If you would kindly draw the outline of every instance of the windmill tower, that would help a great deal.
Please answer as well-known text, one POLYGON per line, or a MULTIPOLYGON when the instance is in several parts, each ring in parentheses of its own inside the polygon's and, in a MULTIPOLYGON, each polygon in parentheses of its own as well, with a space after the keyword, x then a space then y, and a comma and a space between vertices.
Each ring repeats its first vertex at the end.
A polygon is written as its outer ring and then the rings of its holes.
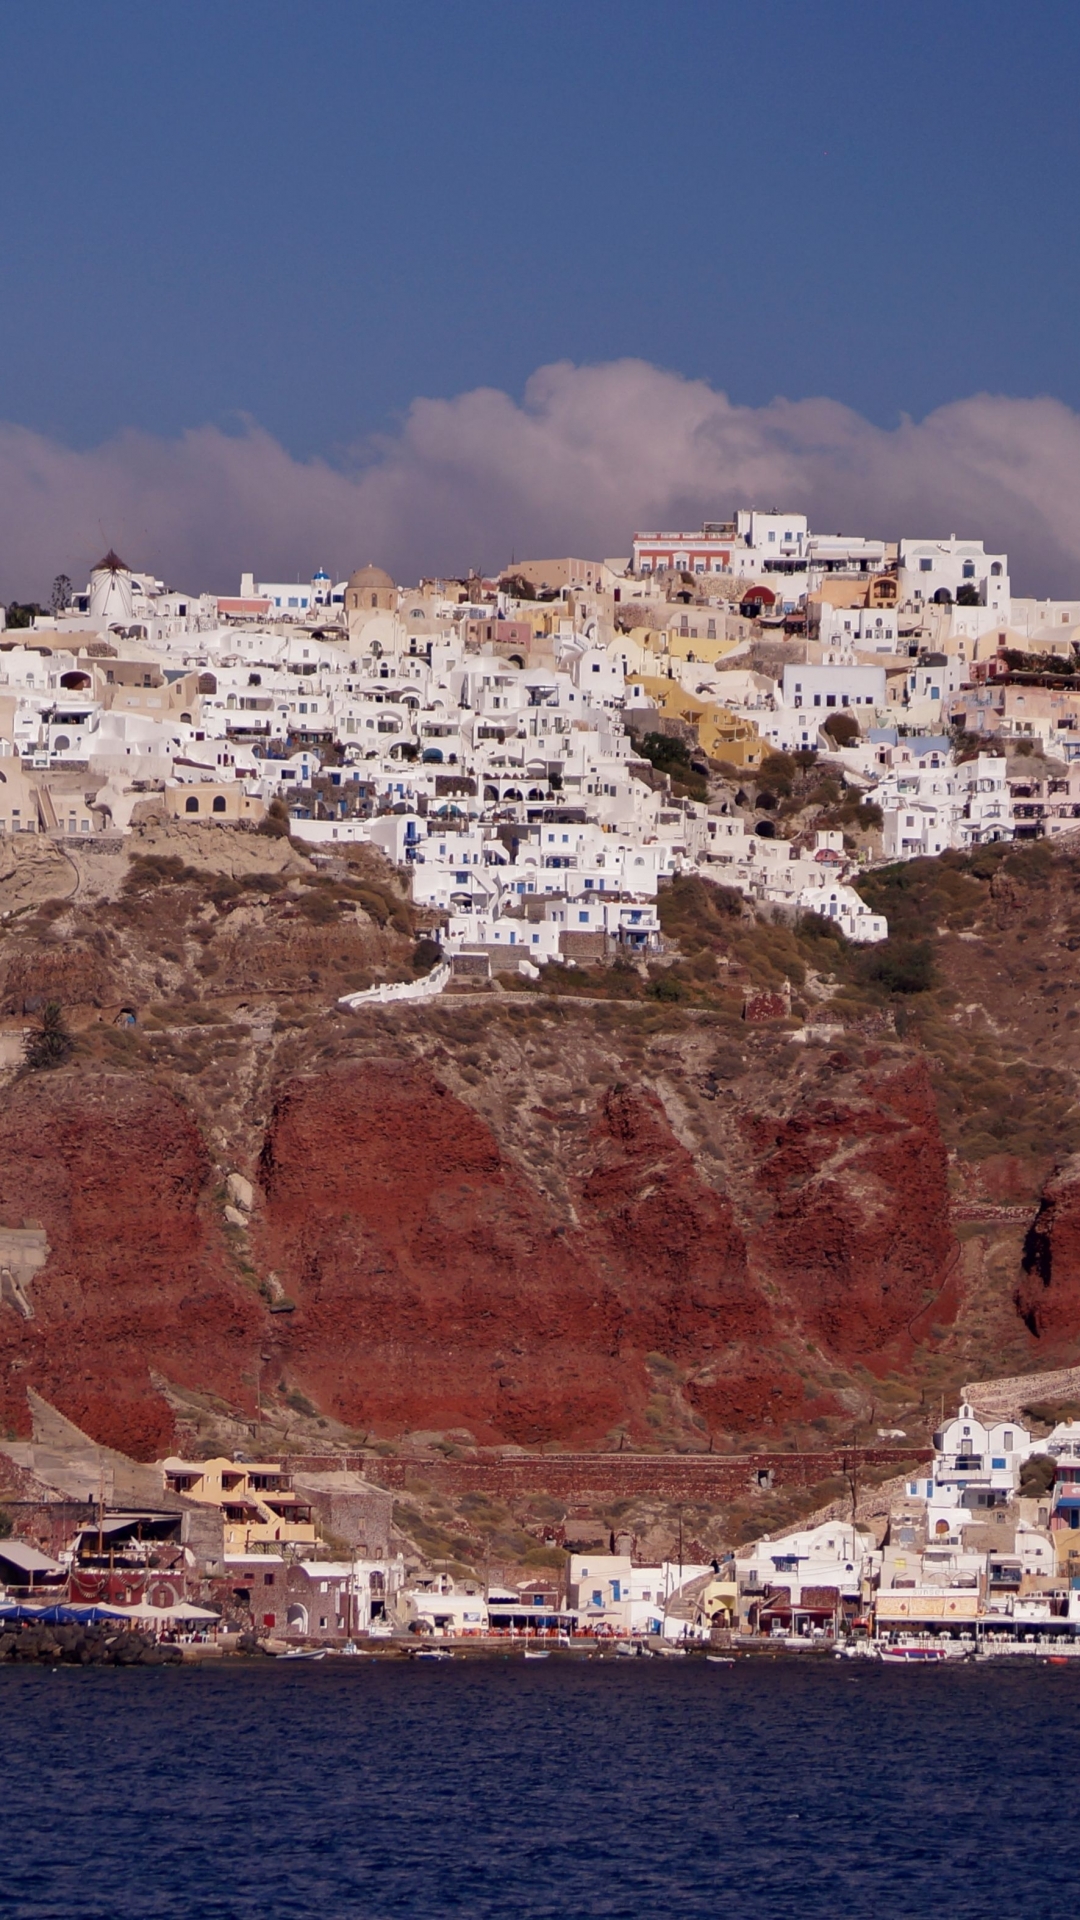
POLYGON ((130 570, 112 548, 92 570, 90 577, 90 617, 104 626, 125 625, 131 621, 133 610, 132 575, 130 570))

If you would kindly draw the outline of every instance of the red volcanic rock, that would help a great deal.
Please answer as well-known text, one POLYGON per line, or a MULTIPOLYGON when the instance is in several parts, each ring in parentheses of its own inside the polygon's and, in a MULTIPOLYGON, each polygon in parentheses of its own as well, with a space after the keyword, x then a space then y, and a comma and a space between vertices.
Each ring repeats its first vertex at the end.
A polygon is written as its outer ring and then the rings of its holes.
POLYGON ((611 1306, 592 1275, 584 1276, 554 1211, 504 1159, 490 1129, 423 1067, 366 1059, 291 1081, 282 1089, 271 1118, 262 1161, 264 1253, 300 1310, 277 1333, 283 1359, 319 1400, 351 1424, 394 1430, 467 1425, 483 1436, 522 1439, 603 1433, 619 1416, 623 1400, 604 1330, 611 1306))
POLYGON ((1057 1342, 1072 1341, 1080 1337, 1080 1156, 1074 1156, 1046 1185, 1025 1246, 1024 1273, 1015 1296, 1017 1308, 1033 1335, 1057 1342))
POLYGON ((577 1186, 579 1226, 571 1230, 502 1153, 488 1127, 422 1067, 367 1060, 289 1084, 278 1099, 263 1155, 266 1256, 302 1310, 281 1334, 290 1367, 349 1422, 393 1429, 466 1425, 485 1438, 597 1440, 621 1419, 639 1426, 650 1387, 643 1357, 654 1349, 674 1358, 768 1331, 769 1315, 746 1273, 745 1250, 729 1204, 702 1182, 655 1099, 609 1094, 585 1148, 577 1186))
POLYGON ((0 1416, 17 1431, 28 1428, 25 1387, 32 1386, 94 1437, 144 1459, 168 1450, 174 1431, 169 1406, 151 1386, 152 1368, 177 1382, 241 1396, 241 1370, 251 1367, 262 1316, 257 1301, 225 1276, 222 1251, 199 1203, 210 1170, 200 1133, 189 1112, 173 1095, 150 1081, 121 1075, 66 1073, 22 1079, 0 1110, 0 1220, 18 1226, 31 1219, 45 1228, 51 1256, 28 1288, 35 1318, 24 1321, 9 1304, 0 1309, 0 1416))
POLYGON ((870 1361, 886 1345, 906 1335, 931 1293, 942 1289, 955 1246, 950 1229, 946 1155, 928 1076, 920 1060, 899 1071, 864 1080, 859 1102, 818 1101, 775 1125, 758 1116, 748 1126, 760 1154, 757 1182, 771 1202, 770 1217, 750 1248, 753 1271, 772 1276, 789 1301, 794 1319, 839 1359, 870 1361))
POLYGON ((606 1096, 592 1134, 593 1166, 579 1182, 579 1213, 592 1260, 629 1316, 628 1334, 635 1346, 674 1357, 697 1355, 701 1349, 768 1333, 772 1320, 759 1289, 748 1279, 745 1244, 730 1201, 702 1181, 691 1156, 673 1134, 660 1100, 644 1093, 619 1090, 606 1096))
POLYGON ((717 1110, 718 1148, 731 1159, 726 1192, 711 1184, 674 1133, 659 1098, 638 1088, 611 1090, 590 1116, 554 1110, 529 1123, 548 1130, 566 1182, 562 1202, 537 1188, 485 1122, 419 1062, 354 1058, 290 1079, 279 1087, 264 1136, 251 1247, 262 1271, 275 1273, 295 1310, 272 1315, 233 1274, 207 1190, 210 1162, 192 1110, 151 1077, 72 1071, 18 1081, 0 1118, 0 1219, 42 1222, 52 1252, 29 1289, 37 1317, 25 1322, 10 1303, 0 1307, 1 1415, 24 1429, 28 1383, 94 1436, 147 1458, 173 1444, 173 1421, 152 1374, 249 1406, 257 1356, 268 1388, 283 1377, 352 1427, 387 1433, 468 1426, 482 1442, 598 1444, 618 1425, 640 1440, 673 1423, 742 1432, 835 1409, 805 1385, 789 1354, 807 1334, 836 1359, 875 1359, 905 1334, 942 1282, 950 1258, 944 1152, 922 1067, 868 1075, 854 1094, 731 1122, 717 1110))

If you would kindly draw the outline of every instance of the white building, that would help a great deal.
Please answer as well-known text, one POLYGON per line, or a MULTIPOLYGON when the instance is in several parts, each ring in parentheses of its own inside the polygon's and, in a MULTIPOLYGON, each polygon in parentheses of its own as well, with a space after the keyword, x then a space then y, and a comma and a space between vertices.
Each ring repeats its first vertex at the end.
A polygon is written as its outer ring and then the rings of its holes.
POLYGON ((672 1623, 674 1634, 665 1634, 666 1608, 683 1586, 711 1571, 708 1566, 667 1561, 651 1566, 635 1566, 630 1555, 585 1552, 571 1555, 568 1573, 568 1607, 577 1617, 577 1631, 622 1637, 633 1634, 681 1637, 685 1622, 672 1623))
POLYGON ((1021 1465, 1037 1447, 1028 1431, 1016 1420, 982 1421, 970 1403, 961 1403, 957 1414, 935 1433, 933 1473, 920 1480, 909 1483, 909 1495, 926 1498, 928 1539, 954 1535, 958 1527, 985 1510, 1008 1505, 1018 1492, 1021 1465))
POLYGON ((987 613, 990 620, 1008 623, 1011 604, 1008 559, 1006 554, 988 555, 982 542, 951 537, 947 539, 902 539, 899 548, 899 578, 901 601, 916 607, 935 602, 956 601, 958 594, 966 590, 987 613))
POLYGON ((641 532, 633 536, 632 567, 638 574, 670 569, 698 574, 719 573, 744 573, 764 565, 767 560, 805 560, 808 519, 800 513, 767 513, 746 509, 738 511, 733 521, 705 522, 697 532, 673 531, 641 532))
POLYGON ((958 830, 960 846, 965 847, 1012 839, 1014 830, 1013 802, 1007 779, 1007 763, 1004 757, 979 753, 973 760, 960 763, 956 776, 956 792, 960 807, 958 830))
POLYGON ((893 609, 885 607, 838 607, 824 601, 820 607, 817 637, 822 647, 846 654, 856 652, 886 654, 896 654, 899 644, 897 615, 893 609))
POLYGON ((851 710, 862 725, 869 724, 871 711, 885 707, 886 687, 884 667, 852 664, 831 665, 789 664, 783 668, 782 695, 785 707, 813 715, 820 726, 830 711, 851 710))

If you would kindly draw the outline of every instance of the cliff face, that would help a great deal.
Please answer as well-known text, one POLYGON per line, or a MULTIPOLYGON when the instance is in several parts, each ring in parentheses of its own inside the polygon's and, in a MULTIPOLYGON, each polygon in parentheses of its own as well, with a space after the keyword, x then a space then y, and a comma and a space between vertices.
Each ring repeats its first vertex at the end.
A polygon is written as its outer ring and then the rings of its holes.
POLYGON ((771 1218, 754 1243, 755 1265, 783 1287, 803 1328, 839 1358, 864 1362, 910 1333, 912 1324, 941 1287, 955 1248, 949 1221, 947 1157, 924 1061, 863 1079, 855 1101, 817 1101, 775 1125, 754 1115, 747 1124, 761 1157, 756 1179, 771 1201, 771 1218))
POLYGON ((653 1350, 680 1364, 734 1341, 766 1337, 772 1320, 760 1290, 748 1276, 745 1243, 730 1202, 706 1185, 671 1132, 659 1100, 626 1089, 601 1098, 576 1149, 572 1221, 509 1160, 491 1129, 424 1066, 372 1060, 288 1083, 276 1101, 261 1159, 266 1208, 261 1240, 266 1259, 301 1308, 291 1358, 347 1423, 382 1428, 467 1426, 486 1439, 596 1441, 619 1422, 641 1423, 648 1386, 644 1357, 653 1350))
POLYGON ((258 1344, 262 1316, 252 1295, 230 1279, 217 1224, 206 1202, 210 1162, 199 1124, 169 1089, 130 1076, 92 1072, 41 1076, 15 1086, 0 1111, 0 1218, 8 1225, 38 1222, 46 1234, 50 1257, 25 1291, 34 1318, 26 1320, 8 1306, 0 1311, 0 1415, 15 1432, 26 1427, 25 1386, 32 1385, 96 1438, 142 1457, 154 1457, 172 1442, 173 1416, 151 1381, 153 1369, 188 1385, 237 1396, 258 1344))
POLYGON ((1034 1335, 1051 1342, 1072 1341, 1080 1330, 1080 1156, 1073 1156, 1044 1187, 1039 1208, 1027 1237, 1024 1252, 1024 1272, 1016 1293, 1016 1306, 1034 1335))
MULTIPOLYGON (((145 1458, 173 1444, 173 1417, 158 1380, 252 1410, 257 1388, 293 1395, 355 1433, 468 1429, 481 1442, 601 1444, 620 1431, 635 1440, 752 1432, 839 1412, 826 1367, 893 1351, 945 1272, 951 1254, 944 1156, 922 1070, 914 1065, 850 1077, 845 1099, 788 1099, 785 1112, 711 1110, 697 1155, 676 1132, 663 1095, 679 1104, 673 1059, 660 1082, 622 1079, 617 1042, 605 1042, 611 1084, 547 1105, 474 1107, 451 1048, 436 1071, 419 1031, 380 1054, 374 1015, 371 1042, 305 1071, 269 1071, 264 1125, 248 1135, 247 1166, 257 1184, 249 1234, 228 1223, 206 1136, 223 1114, 182 1099, 156 1076, 71 1069, 19 1082, 0 1119, 0 1218, 41 1221, 51 1253, 32 1286, 33 1320, 0 1311, 6 1420, 18 1429, 28 1383, 95 1435, 145 1458)), ((515 1042, 528 1074, 530 1043, 515 1042)))
POLYGON ((334 878, 268 842, 209 836, 227 864, 196 871, 197 839, 118 858, 112 893, 94 893, 88 860, 74 904, 49 898, 0 920, 0 1058, 17 1063, 21 1025, 42 994, 61 993, 79 1035, 77 1056, 58 1072, 28 1076, 0 1065, 0 1228, 45 1234, 49 1254, 31 1275, 0 1281, 0 1419, 25 1432, 28 1385, 97 1437, 146 1458, 232 1418, 242 1444, 263 1421, 269 1444, 342 1442, 467 1429, 479 1441, 573 1446, 811 1444, 885 1404, 911 1408, 964 1380, 1069 1359, 1080 1335, 1080 1135, 1073 1097, 1080 1068, 1080 932, 1073 865, 1057 857, 986 876, 934 863, 902 876, 914 926, 938 924, 935 986, 882 995, 858 955, 831 985, 823 972, 836 943, 762 926, 699 883, 677 902, 686 952, 678 1006, 636 976, 566 974, 553 992, 494 991, 345 1015, 336 995, 378 972, 411 973, 417 923, 394 880, 370 860, 334 878), (782 969, 804 983, 786 1011, 757 1024, 761 985, 782 969), (230 1171, 253 1183, 251 1214, 226 1209, 230 1171), (139 1007, 136 1029, 113 1025, 126 1004, 139 1007))

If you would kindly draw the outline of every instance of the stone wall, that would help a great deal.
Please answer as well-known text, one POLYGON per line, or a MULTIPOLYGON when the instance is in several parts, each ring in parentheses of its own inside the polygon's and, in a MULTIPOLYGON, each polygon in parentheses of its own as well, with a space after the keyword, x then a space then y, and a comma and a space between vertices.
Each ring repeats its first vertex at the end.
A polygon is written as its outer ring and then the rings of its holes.
POLYGON ((543 1494, 565 1500, 652 1497, 724 1504, 766 1485, 776 1489, 811 1487, 844 1471, 854 1459, 861 1470, 931 1458, 930 1449, 913 1447, 799 1453, 782 1451, 741 1455, 557 1454, 438 1460, 400 1455, 366 1463, 366 1471, 388 1488, 403 1488, 408 1480, 419 1476, 442 1493, 457 1495, 476 1491, 502 1498, 543 1494))

